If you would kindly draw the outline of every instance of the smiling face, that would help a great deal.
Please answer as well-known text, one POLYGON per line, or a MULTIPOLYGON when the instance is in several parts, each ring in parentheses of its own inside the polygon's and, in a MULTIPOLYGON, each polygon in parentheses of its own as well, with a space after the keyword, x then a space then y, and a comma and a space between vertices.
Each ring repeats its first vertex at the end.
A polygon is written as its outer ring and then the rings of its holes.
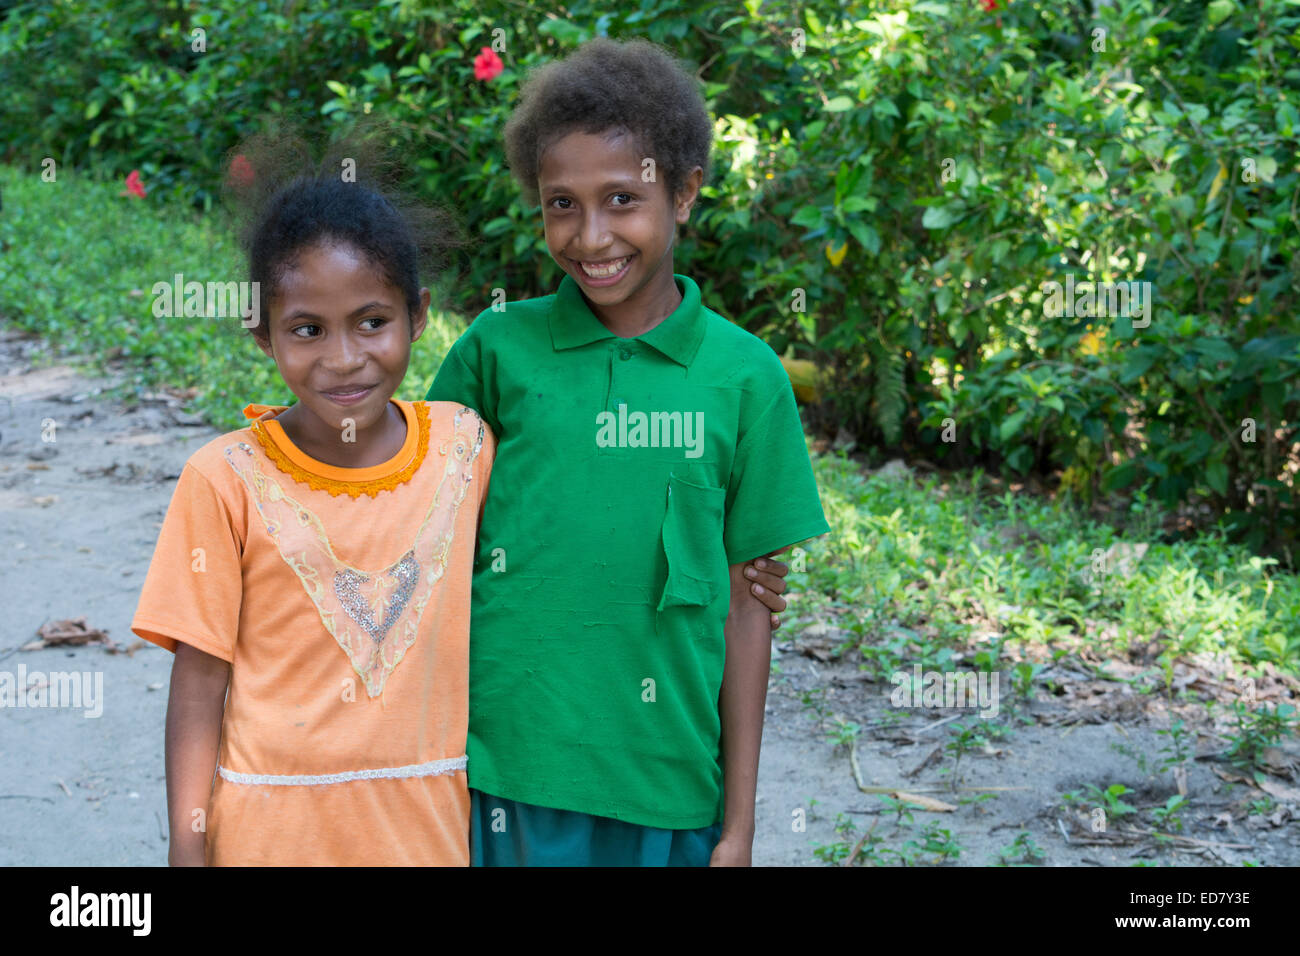
POLYGON ((270 303, 269 340, 257 340, 263 351, 275 359, 280 374, 299 402, 279 417, 286 430, 311 453, 313 449, 326 449, 324 460, 363 456, 367 449, 385 441, 384 435, 393 425, 389 402, 407 371, 411 344, 423 333, 430 292, 421 289, 421 307, 412 324, 403 294, 363 255, 348 245, 324 244, 302 249, 280 279, 270 303), (356 441, 349 446, 341 441, 346 419, 353 421, 356 441))
POLYGON ((542 152, 538 180, 547 248, 554 259, 577 282, 596 315, 616 333, 631 336, 647 330, 671 312, 679 298, 673 278, 673 249, 677 225, 687 222, 703 176, 700 169, 693 170, 676 196, 671 195, 661 176, 651 183, 642 180, 644 158, 631 135, 615 132, 592 134, 573 132, 554 142, 542 152))

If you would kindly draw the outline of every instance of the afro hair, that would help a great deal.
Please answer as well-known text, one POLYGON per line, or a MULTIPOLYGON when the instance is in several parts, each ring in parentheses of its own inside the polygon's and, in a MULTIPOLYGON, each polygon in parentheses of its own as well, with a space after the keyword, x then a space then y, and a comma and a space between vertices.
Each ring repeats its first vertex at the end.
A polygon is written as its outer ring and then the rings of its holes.
POLYGON ((696 79, 671 54, 649 41, 637 39, 622 42, 599 37, 586 42, 565 59, 548 63, 531 72, 521 88, 520 97, 504 129, 509 167, 531 205, 539 204, 538 173, 543 150, 572 131, 593 134, 616 131, 630 133, 645 156, 653 158, 672 195, 679 192, 692 168, 701 167, 707 180, 712 137, 711 121, 696 79))

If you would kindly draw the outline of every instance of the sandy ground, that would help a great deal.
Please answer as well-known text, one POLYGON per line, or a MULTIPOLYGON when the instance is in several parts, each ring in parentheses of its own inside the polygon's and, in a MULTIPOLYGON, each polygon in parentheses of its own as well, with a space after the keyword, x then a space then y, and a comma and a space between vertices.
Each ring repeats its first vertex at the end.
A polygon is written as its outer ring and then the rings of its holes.
MULTIPOLYGON (((57 670, 102 675, 102 700, 83 708, 0 708, 0 865, 162 865, 167 860, 163 736, 171 655, 151 645, 115 655, 99 645, 20 651, 46 622, 83 616, 126 651, 137 643, 128 626, 174 482, 189 454, 217 433, 183 412, 181 401, 162 395, 117 402, 97 395, 103 383, 67 366, 43 363, 44 345, 0 323, 0 580, 9 605, 0 622, 0 679, 36 681, 57 670), (56 423, 53 443, 41 439, 49 419, 56 423)), ((865 684, 849 662, 818 663, 804 654, 796 627, 778 633, 780 671, 771 684, 760 772, 754 862, 758 865, 821 865, 815 847, 856 842, 869 829, 878 849, 906 852, 914 865, 931 864, 937 854, 905 846, 927 822, 949 831, 960 848, 957 865, 986 865, 1022 831, 1043 851, 1042 865, 1295 865, 1300 862, 1299 801, 1273 800, 1268 813, 1248 812, 1261 791, 1221 779, 1212 760, 1195 760, 1186 779, 1194 808, 1180 845, 1159 845, 1149 839, 1106 844, 1062 806, 1061 794, 1091 784, 1124 783, 1134 791, 1125 798, 1140 807, 1160 805, 1175 791, 1170 776, 1145 773, 1114 744, 1153 756, 1170 715, 1149 707, 1114 707, 1114 720, 1072 722, 1065 706, 1037 699, 1009 737, 961 759, 956 786, 999 790, 953 790, 952 757, 940 747, 949 738, 948 711, 892 714, 884 688, 865 684), (953 805, 952 812, 915 812, 913 825, 898 826, 878 795, 859 792, 847 750, 826 739, 833 722, 805 704, 809 693, 823 696, 825 710, 864 726, 855 749, 863 785, 898 787, 953 805), (836 822, 852 820, 855 831, 837 835, 836 822)), ((1273 782, 1285 796, 1296 780, 1273 782)))

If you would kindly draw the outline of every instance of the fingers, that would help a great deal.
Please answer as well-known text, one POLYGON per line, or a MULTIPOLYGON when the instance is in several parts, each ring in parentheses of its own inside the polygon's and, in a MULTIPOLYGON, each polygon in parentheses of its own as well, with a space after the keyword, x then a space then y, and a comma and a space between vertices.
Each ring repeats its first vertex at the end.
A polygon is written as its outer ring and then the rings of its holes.
POLYGON ((760 584, 754 583, 751 587, 751 593, 771 611, 775 613, 782 613, 787 607, 787 603, 780 593, 769 589, 760 584))
POLYGON ((755 559, 752 564, 762 571, 765 571, 784 578, 789 573, 789 566, 781 561, 776 560, 770 556, 755 559))
POLYGON ((770 617, 770 628, 774 631, 779 628, 781 623, 778 615, 772 614, 770 617))
POLYGON ((787 586, 785 578, 769 571, 759 570, 747 564, 744 570, 745 577, 753 584, 760 586, 764 589, 779 595, 785 592, 787 586))

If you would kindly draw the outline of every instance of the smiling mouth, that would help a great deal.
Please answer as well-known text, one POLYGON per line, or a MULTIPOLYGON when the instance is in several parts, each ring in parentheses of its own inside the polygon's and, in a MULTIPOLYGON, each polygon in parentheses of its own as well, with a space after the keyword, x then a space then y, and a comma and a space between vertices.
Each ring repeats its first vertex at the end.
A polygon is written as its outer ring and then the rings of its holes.
POLYGON ((321 393, 327 397, 339 401, 350 401, 358 399, 368 394, 377 386, 373 385, 370 386, 358 387, 347 390, 341 390, 325 391, 321 393))
POLYGON ((617 259, 608 260, 601 262, 593 262, 574 260, 589 278, 598 279, 609 278, 621 273, 633 256, 628 255, 617 259))

